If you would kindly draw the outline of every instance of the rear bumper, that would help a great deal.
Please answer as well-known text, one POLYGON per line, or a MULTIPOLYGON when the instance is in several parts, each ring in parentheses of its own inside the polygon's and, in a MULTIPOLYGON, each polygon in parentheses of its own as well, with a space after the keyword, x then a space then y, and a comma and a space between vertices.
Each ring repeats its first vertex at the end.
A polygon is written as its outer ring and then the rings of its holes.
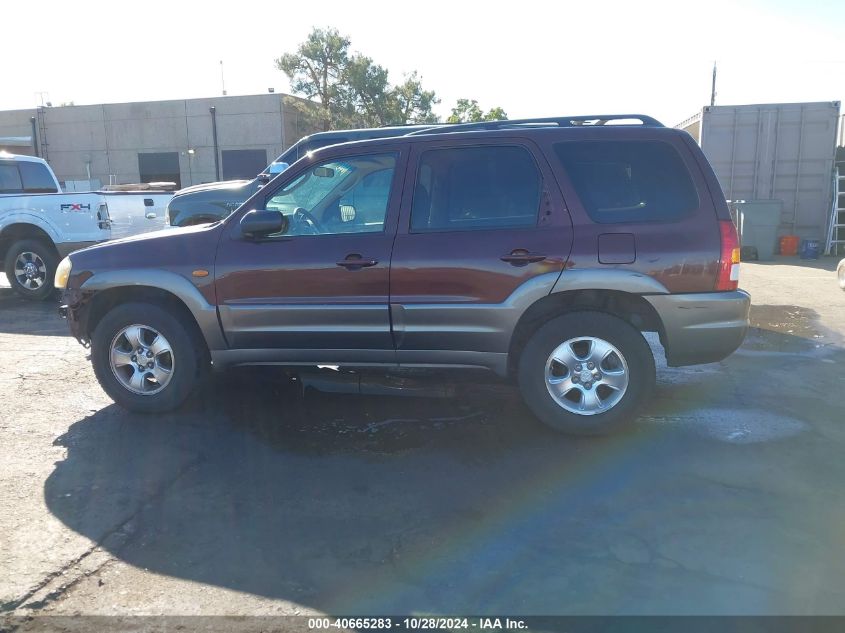
POLYGON ((742 344, 747 331, 751 296, 743 290, 731 292, 721 292, 686 294, 652 295, 644 297, 655 309, 663 324, 662 340, 666 353, 667 363, 671 366, 693 365, 720 361, 731 354, 742 344))

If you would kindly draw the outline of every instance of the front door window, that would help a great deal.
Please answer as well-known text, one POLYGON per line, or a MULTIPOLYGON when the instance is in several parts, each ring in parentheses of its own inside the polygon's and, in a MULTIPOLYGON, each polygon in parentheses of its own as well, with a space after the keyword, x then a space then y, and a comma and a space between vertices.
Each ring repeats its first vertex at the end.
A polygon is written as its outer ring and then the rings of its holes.
POLYGON ((289 227, 284 235, 315 235, 383 232, 392 182, 395 170, 396 158, 394 154, 376 154, 356 157, 347 157, 318 164, 310 168, 271 196, 266 203, 266 210, 277 210, 288 217, 289 227))

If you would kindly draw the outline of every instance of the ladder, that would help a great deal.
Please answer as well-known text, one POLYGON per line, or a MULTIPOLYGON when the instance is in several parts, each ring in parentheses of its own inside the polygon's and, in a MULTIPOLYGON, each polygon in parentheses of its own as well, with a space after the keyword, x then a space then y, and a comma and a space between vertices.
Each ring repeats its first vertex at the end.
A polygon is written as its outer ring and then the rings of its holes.
POLYGON ((833 199, 825 252, 826 255, 839 255, 845 248, 845 163, 836 163, 834 172, 833 193, 833 199))
POLYGON ((40 157, 49 162, 48 149, 48 144, 46 135, 47 131, 46 118, 46 114, 44 106, 41 106, 36 109, 36 113, 38 128, 38 132, 40 139, 40 157))

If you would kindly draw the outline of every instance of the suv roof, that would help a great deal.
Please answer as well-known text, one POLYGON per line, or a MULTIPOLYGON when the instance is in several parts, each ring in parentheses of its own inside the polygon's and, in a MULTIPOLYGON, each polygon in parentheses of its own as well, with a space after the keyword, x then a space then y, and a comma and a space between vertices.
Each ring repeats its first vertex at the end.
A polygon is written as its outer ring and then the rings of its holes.
POLYGON ((301 138, 297 143, 303 143, 319 139, 331 140, 334 139, 360 139, 379 138, 389 136, 399 136, 412 133, 420 132, 443 124, 409 124, 411 125, 393 126, 387 126, 375 128, 361 128, 341 130, 333 130, 321 132, 317 132, 301 138))
POLYGON ((473 122, 473 123, 448 124, 409 133, 415 135, 448 132, 486 130, 519 129, 558 127, 587 127, 604 126, 609 123, 615 126, 664 127, 659 121, 646 115, 638 114, 623 114, 611 115, 604 114, 600 115, 583 115, 556 117, 473 122), (626 121, 639 121, 639 123, 626 123, 626 121))
MULTIPOLYGON (((612 134, 614 130, 618 132, 634 133, 638 130, 648 131, 652 134, 667 135, 684 134, 682 130, 666 127, 654 118, 638 114, 622 114, 620 115, 581 115, 575 116, 478 122, 474 123, 432 125, 425 128, 390 138, 383 137, 341 142, 332 146, 366 147, 388 145, 394 142, 400 136, 402 141, 418 142, 438 138, 455 138, 475 137, 482 138, 494 134, 507 137, 523 137, 527 135, 562 134, 577 136, 590 133, 612 134), (639 121, 634 124, 627 121, 639 121)), ((312 150, 319 155, 325 147, 312 150)))
MULTIPOLYGON (((337 144, 356 141, 401 136, 425 131, 439 124, 411 124, 399 126, 388 126, 376 128, 363 128, 317 132, 303 137, 288 148, 270 164, 283 162, 291 164, 306 153, 324 147, 337 144)), ((267 175, 270 166, 269 164, 261 173, 267 175)))

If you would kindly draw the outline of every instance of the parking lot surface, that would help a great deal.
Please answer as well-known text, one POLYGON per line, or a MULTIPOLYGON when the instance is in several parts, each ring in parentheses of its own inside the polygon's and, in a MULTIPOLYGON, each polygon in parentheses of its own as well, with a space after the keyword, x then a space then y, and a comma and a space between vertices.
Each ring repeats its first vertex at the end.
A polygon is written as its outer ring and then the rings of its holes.
POLYGON ((833 259, 804 263, 794 259, 742 265, 741 286, 753 293, 752 329, 742 349, 722 363, 678 369, 659 364, 656 396, 629 431, 606 438, 576 438, 553 434, 534 421, 511 388, 497 383, 474 383, 443 375, 443 384, 457 393, 453 398, 366 397, 306 391, 275 369, 243 369, 219 376, 183 412, 149 417, 129 414, 111 403, 97 385, 85 350, 69 336, 52 303, 27 303, 0 287, 0 611, 22 614, 402 614, 845 614, 845 345, 845 294, 836 285, 833 259))

